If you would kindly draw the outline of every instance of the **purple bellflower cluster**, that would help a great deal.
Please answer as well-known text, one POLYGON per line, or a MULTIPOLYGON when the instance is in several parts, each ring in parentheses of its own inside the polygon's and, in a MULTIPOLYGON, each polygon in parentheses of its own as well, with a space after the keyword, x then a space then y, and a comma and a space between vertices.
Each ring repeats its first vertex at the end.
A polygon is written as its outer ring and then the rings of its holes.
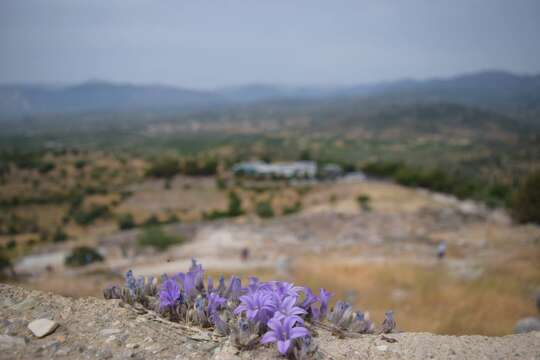
MULTIPOLYGON (((179 273, 173 276, 163 275, 160 281, 152 278, 134 277, 130 270, 126 275, 126 286, 122 288, 117 286, 108 287, 104 292, 105 299, 120 299, 132 305, 139 304, 148 309, 153 310, 170 320, 205 328, 212 328, 217 336, 229 336, 233 344, 240 349, 249 349, 261 344, 275 343, 280 354, 293 359, 303 359, 312 358, 317 351, 310 329, 318 325, 343 334, 351 333, 362 334, 374 333, 375 329, 367 314, 353 310, 350 304, 338 300, 332 309, 329 304, 332 294, 321 288, 316 296, 310 288, 297 286, 288 282, 276 281, 261 282, 255 277, 250 277, 247 286, 243 287, 240 278, 233 276, 227 282, 222 275, 216 285, 210 275, 205 282, 204 268, 193 259, 188 273, 179 273)), ((381 332, 388 333, 393 331, 396 325, 393 312, 388 311, 382 324, 381 332)))

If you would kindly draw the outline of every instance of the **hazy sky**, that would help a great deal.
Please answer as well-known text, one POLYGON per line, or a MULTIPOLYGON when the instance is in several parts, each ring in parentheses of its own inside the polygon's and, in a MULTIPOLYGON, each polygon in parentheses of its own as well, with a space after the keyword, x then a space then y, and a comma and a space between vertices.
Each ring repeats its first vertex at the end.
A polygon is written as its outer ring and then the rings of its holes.
POLYGON ((191 87, 209 87, 258 82, 293 84, 345 84, 369 82, 407 77, 421 78, 451 75, 485 69, 501 69, 524 73, 540 73, 540 0, 370 0, 316 0, 184 0, 163 1, 157 0, 0 0, 0 82, 41 82, 70 83, 96 79, 142 83, 163 83, 191 87))

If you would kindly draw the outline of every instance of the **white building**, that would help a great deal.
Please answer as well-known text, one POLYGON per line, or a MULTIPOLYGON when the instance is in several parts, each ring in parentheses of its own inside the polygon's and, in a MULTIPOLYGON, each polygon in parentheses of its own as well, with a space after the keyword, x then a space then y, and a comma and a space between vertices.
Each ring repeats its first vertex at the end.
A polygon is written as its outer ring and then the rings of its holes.
POLYGON ((252 162, 245 162, 234 165, 232 171, 236 174, 243 174, 252 176, 256 176, 292 178, 314 178, 317 173, 317 164, 312 161, 308 161, 286 162, 269 164, 259 161, 254 161, 252 162))

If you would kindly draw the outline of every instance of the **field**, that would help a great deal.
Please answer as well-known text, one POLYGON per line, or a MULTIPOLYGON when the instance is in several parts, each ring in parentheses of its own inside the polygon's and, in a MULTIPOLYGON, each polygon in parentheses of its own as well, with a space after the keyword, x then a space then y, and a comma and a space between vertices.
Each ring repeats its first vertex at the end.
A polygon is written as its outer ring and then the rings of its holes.
POLYGON ((540 165, 540 146, 537 128, 497 114, 450 104, 375 105, 363 102, 291 103, 277 101, 270 104, 191 112, 159 113, 99 113, 28 117, 27 123, 4 118, 0 142, 0 240, 3 263, 10 262, 16 276, 4 265, 5 281, 73 296, 100 296, 103 286, 120 281, 128 268, 143 276, 186 271, 191 257, 198 258, 213 276, 223 273, 286 279, 315 288, 324 287, 380 319, 387 308, 396 310, 400 330, 433 332, 443 334, 509 335, 518 319, 535 314, 534 297, 540 286, 540 230, 536 225, 515 223, 512 219, 512 196, 529 173, 540 165), (336 180, 310 180, 256 179, 234 176, 230 168, 237 162, 252 159, 271 161, 312 160, 320 164, 338 163, 348 175, 336 180), (74 248, 84 245, 104 256, 104 261, 80 267, 65 267, 64 260, 74 248), (443 240, 449 245, 446 258, 437 260, 436 247, 443 240), (362 170, 373 176, 366 180, 357 173, 362 170))
POLYGON ((132 188, 133 194, 117 208, 123 212, 132 212, 137 222, 151 213, 161 214, 171 210, 186 219, 183 223, 163 225, 167 233, 181 236, 185 241, 162 252, 138 248, 136 239, 144 227, 120 232, 111 220, 87 227, 76 239, 47 245, 46 250, 36 251, 15 266, 21 285, 73 296, 100 296, 102 288, 108 284, 122 281, 122 274, 131 267, 137 274, 155 275, 185 271, 192 256, 199 259, 212 275, 257 275, 263 279, 282 278, 317 288, 324 287, 371 313, 378 320, 386 309, 393 308, 398 314, 400 329, 411 331, 428 331, 444 334, 475 334, 498 335, 510 333, 516 321, 525 316, 534 314, 533 296, 540 279, 538 266, 540 230, 531 225, 513 226, 503 210, 491 210, 476 204, 378 181, 324 183, 254 191, 239 187, 234 188, 244 201, 247 214, 230 220, 202 221, 196 215, 202 211, 214 208, 226 208, 227 191, 218 188, 213 178, 194 178, 179 177, 172 180, 170 190, 152 179, 132 188), (63 260, 69 249, 82 244, 98 248, 106 257, 106 262, 77 269, 65 268, 63 260), (271 199, 278 215, 281 203, 300 198, 303 206, 297 213, 263 220, 254 214, 253 199, 271 199), (449 244, 448 256, 442 261, 435 258, 436 244, 443 239, 449 244), (362 209, 357 200, 359 193, 369 198, 369 210, 362 209), (242 261, 239 256, 245 247, 250 253, 248 260, 242 261), (204 195, 205 202, 195 201, 204 195))

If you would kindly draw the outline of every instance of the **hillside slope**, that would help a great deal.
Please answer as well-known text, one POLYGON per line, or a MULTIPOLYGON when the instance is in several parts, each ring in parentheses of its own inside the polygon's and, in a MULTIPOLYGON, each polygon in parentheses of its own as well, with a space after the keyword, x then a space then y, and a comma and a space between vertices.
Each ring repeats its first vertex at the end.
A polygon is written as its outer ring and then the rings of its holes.
MULTIPOLYGON (((33 359, 37 357, 76 359, 86 358, 119 359, 127 358, 148 359, 277 359, 277 350, 261 345, 254 350, 238 352, 226 339, 214 337, 206 331, 201 331, 158 320, 150 313, 138 313, 114 300, 107 301, 94 298, 73 299, 36 291, 0 284, 0 312, 2 333, 0 343, 3 358, 16 359, 33 359), (41 339, 34 337, 27 328, 27 323, 38 318, 48 318, 60 323, 55 332, 41 339)), ((369 335, 353 339, 339 339, 322 330, 318 330, 319 334, 316 340, 319 344, 321 359, 353 359, 357 358, 382 359, 482 359, 537 358, 540 354, 540 332, 500 337, 466 336, 438 336, 426 333, 401 333, 388 336, 398 340, 394 343, 385 342, 379 335, 369 335)))

